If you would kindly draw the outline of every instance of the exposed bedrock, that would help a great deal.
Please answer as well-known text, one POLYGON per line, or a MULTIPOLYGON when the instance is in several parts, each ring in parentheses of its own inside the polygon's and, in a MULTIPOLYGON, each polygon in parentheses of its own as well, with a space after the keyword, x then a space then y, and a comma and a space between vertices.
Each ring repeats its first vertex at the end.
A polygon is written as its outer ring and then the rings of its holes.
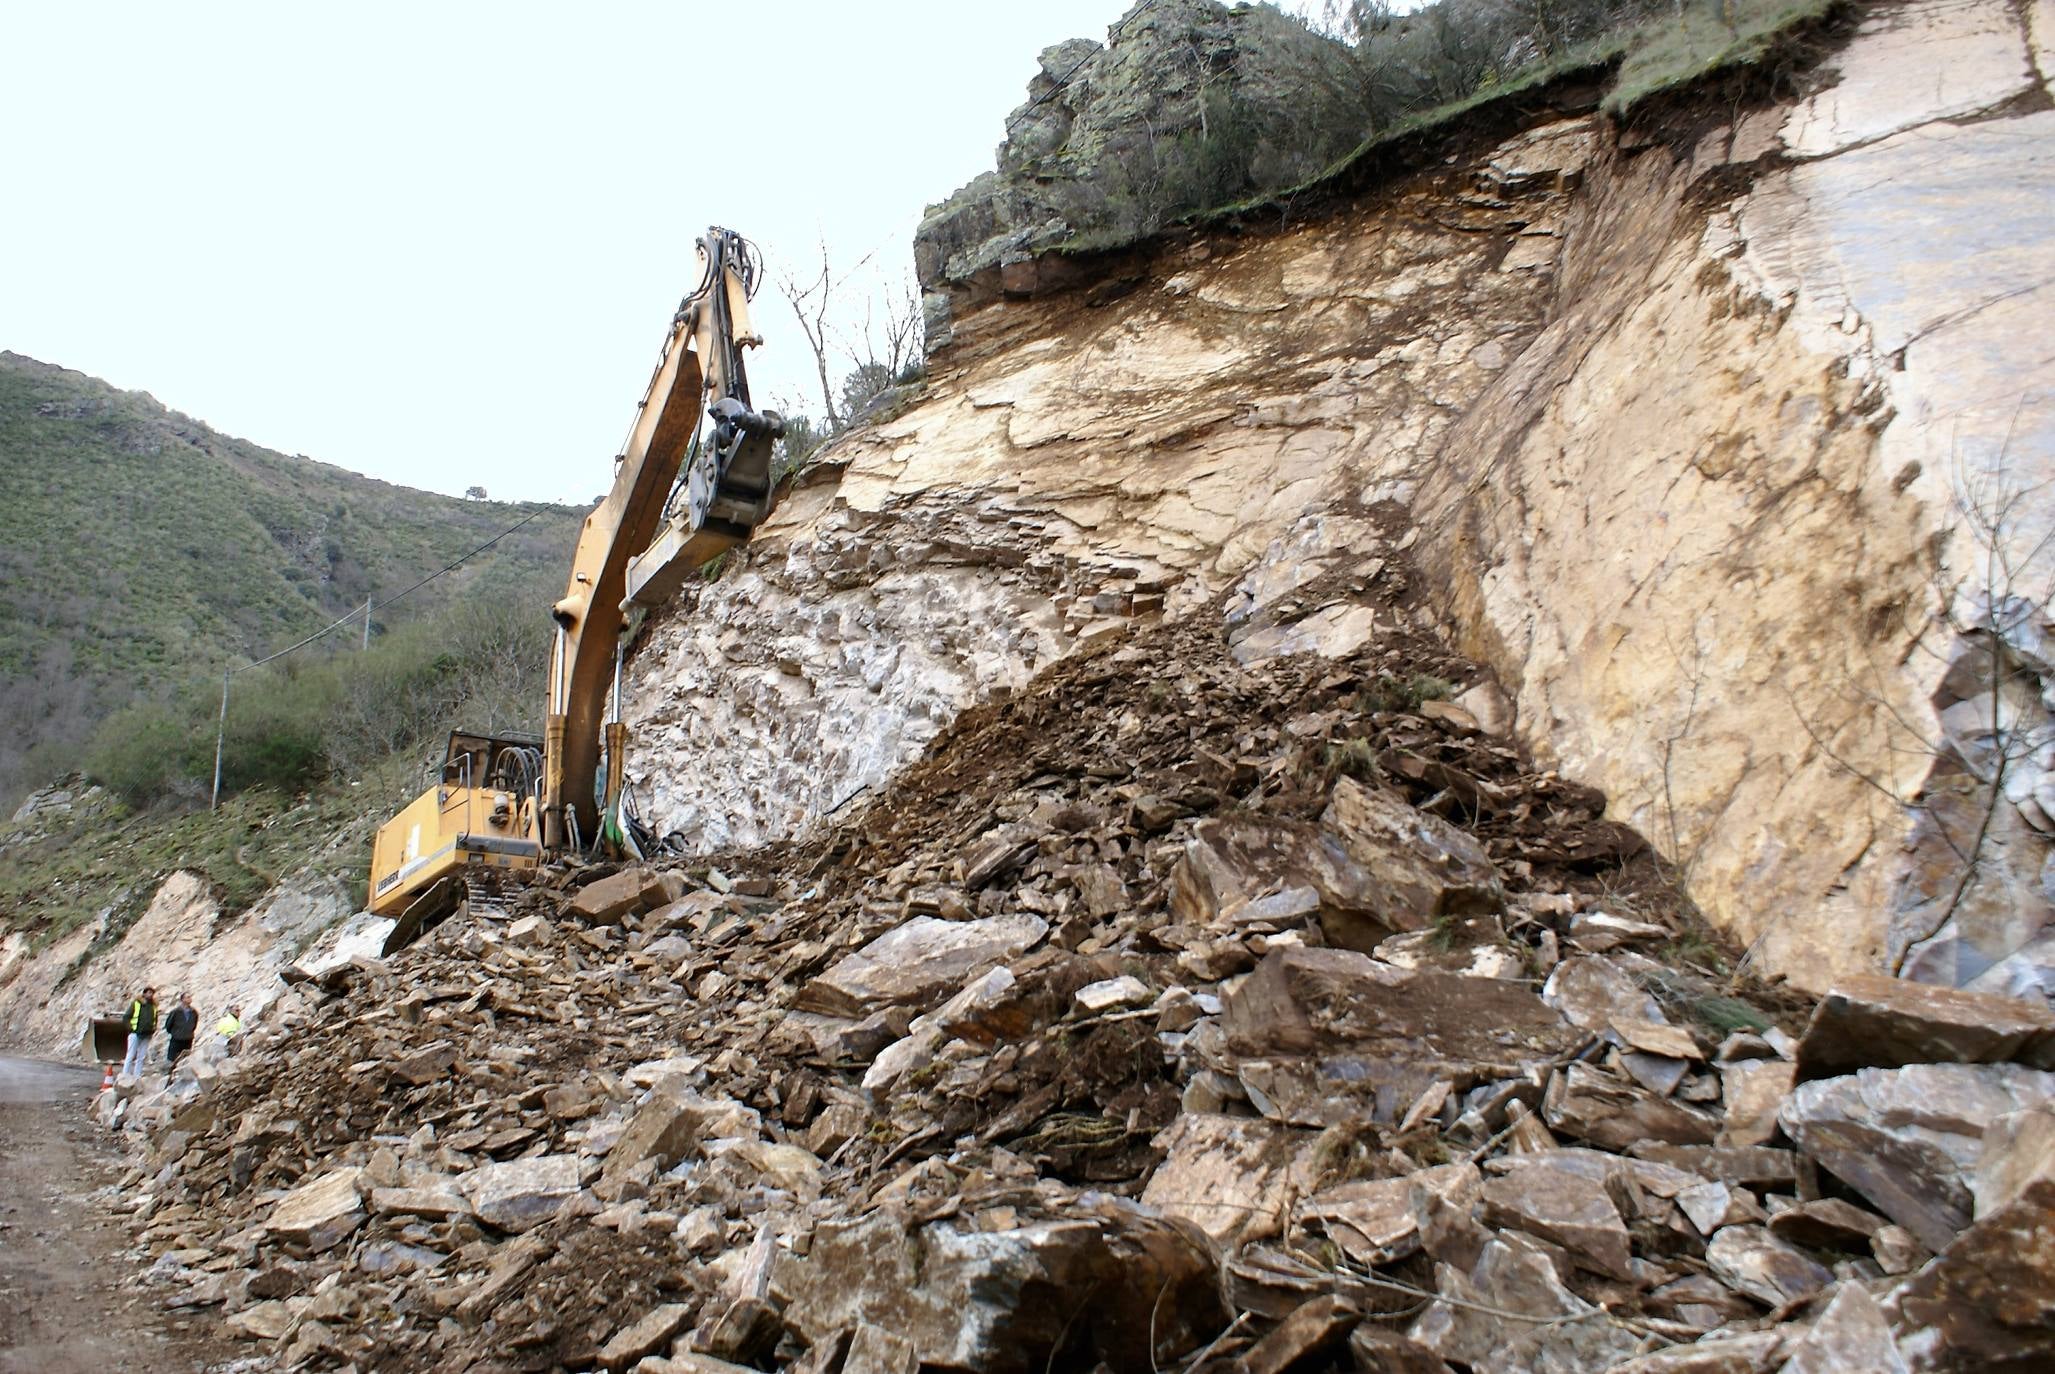
POLYGON ((1353 646, 1374 614, 1355 592, 1410 577, 1421 617, 1500 676, 1519 736, 1546 761, 1591 784, 1680 866, 1697 901, 1770 967, 1814 988, 1853 969, 2017 992, 2055 985, 2051 584, 2054 473, 2055 119, 2044 7, 1936 0, 1871 8, 1804 97, 1751 109, 1710 103, 1691 133, 1621 131, 1597 114, 1559 119, 1381 188, 1315 223, 1165 246, 1093 288, 965 308, 913 406, 841 443, 791 494, 738 566, 686 596, 644 635, 630 669, 631 778, 656 825, 702 850, 791 834, 876 787, 952 718, 1133 615, 1225 614, 1243 656, 1353 646))

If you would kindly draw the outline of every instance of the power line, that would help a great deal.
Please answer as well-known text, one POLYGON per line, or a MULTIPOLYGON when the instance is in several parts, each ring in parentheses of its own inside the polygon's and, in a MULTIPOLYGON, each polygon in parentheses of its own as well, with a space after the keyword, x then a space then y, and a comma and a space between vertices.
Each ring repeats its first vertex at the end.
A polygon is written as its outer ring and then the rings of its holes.
POLYGON ((453 571, 543 514, 547 507, 535 510, 518 522, 383 601, 369 602, 362 609, 355 609, 323 628, 297 642, 258 660, 227 670, 231 675, 261 666, 314 643, 344 625, 353 622, 361 615, 368 619, 371 612, 389 606, 436 579, 453 571))
POLYGON ((287 647, 246 665, 225 669, 222 676, 222 694, 217 723, 217 739, 214 763, 210 809, 218 809, 225 747, 225 731, 231 679, 237 673, 259 667, 314 643, 362 614, 365 619, 367 644, 371 613, 375 610, 392 604, 440 577, 446 575, 542 515, 549 507, 538 507, 518 522, 383 601, 367 601, 361 612, 354 610, 320 630, 287 647))

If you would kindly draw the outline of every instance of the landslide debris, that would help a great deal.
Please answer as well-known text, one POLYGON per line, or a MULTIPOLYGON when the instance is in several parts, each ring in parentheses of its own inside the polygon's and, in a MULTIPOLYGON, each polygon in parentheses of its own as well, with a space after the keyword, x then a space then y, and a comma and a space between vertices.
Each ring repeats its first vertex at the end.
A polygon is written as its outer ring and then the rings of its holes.
POLYGON ((1008 698, 965 712, 869 810, 813 840, 689 865, 560 870, 506 912, 460 913, 387 961, 360 959, 294 985, 235 1057, 201 1057, 163 1092, 103 1094, 102 1119, 146 1132, 129 1197, 168 1305, 219 1308, 230 1327, 293 1368, 716 1370, 1624 1370, 1951 1367, 1952 1351, 2047 1353, 2049 1138, 2055 1124, 2055 1015, 2004 998, 1855 984, 1807 1012, 1773 990, 1714 976, 1704 936, 1634 833, 1604 819, 1604 797, 1533 763, 1479 725, 1494 689, 1387 602, 1388 627, 1354 655, 1240 664, 1221 630, 1192 619, 1108 634, 1008 698))

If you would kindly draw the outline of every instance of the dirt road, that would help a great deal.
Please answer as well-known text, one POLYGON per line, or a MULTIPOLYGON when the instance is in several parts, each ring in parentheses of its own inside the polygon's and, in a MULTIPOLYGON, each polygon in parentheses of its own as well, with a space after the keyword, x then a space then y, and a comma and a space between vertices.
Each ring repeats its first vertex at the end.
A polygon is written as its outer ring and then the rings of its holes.
POLYGON ((122 1159, 87 1112, 99 1079, 91 1070, 0 1056, 0 1374, 104 1374, 106 1370, 199 1371, 219 1365, 237 1352, 212 1336, 210 1318, 167 1313, 119 1280, 142 1265, 125 1227, 89 1194, 121 1177, 122 1159))

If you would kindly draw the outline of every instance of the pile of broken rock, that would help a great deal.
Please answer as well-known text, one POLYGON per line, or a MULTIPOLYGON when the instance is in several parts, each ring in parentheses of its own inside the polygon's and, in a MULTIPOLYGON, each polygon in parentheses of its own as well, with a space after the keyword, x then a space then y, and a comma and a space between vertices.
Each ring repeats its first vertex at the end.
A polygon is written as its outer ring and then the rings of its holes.
POLYGON ((1064 663, 1013 700, 968 712, 864 818, 818 840, 684 870, 576 868, 500 912, 461 913, 389 961, 357 960, 285 993, 231 1071, 191 1075, 122 1112, 147 1153, 125 1193, 166 1305, 212 1308, 289 1368, 686 1371, 1147 1370, 1801 1371, 2049 1367, 2055 1339, 2055 1016, 2040 1005, 1877 978, 1850 978, 1810 1011, 1688 965, 1680 917, 1632 835, 1602 820, 1603 798, 1526 765, 1463 709, 1393 685, 1470 676, 1427 646, 1392 643, 1345 661, 1240 666, 1214 641, 1165 629, 1064 663))

